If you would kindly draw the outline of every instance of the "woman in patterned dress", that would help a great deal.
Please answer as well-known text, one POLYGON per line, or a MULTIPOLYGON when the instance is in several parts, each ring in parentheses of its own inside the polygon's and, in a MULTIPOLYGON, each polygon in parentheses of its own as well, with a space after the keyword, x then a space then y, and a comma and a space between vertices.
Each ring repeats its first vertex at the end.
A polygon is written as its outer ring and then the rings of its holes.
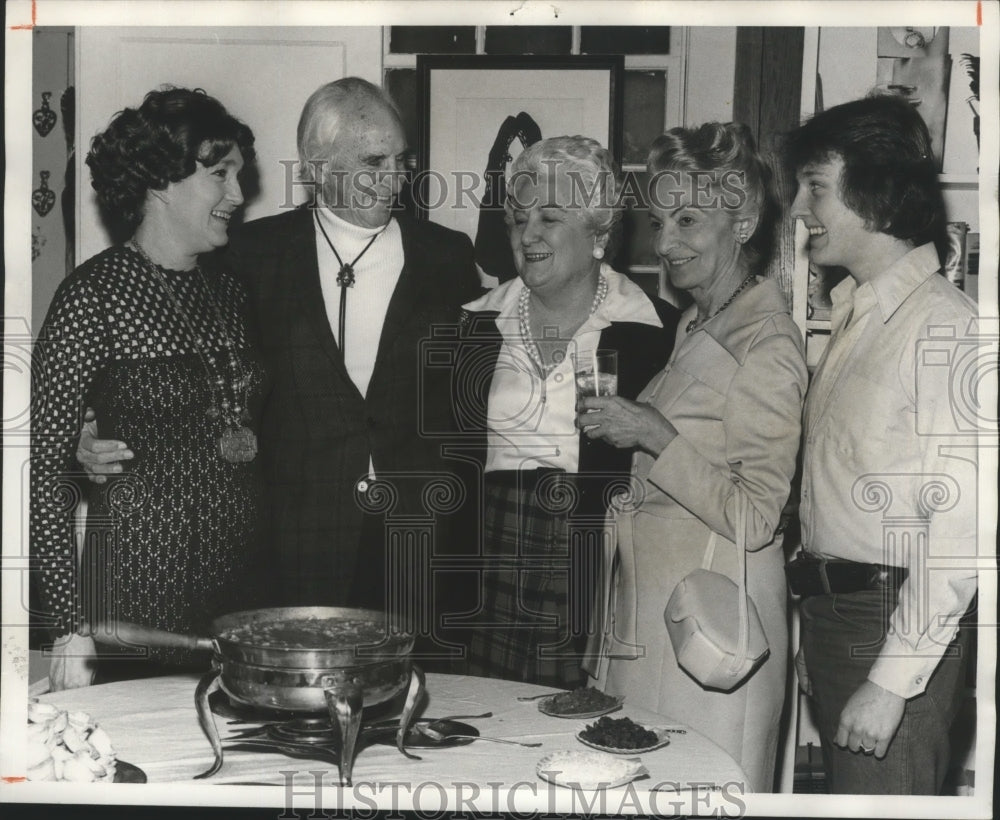
POLYGON ((102 251, 75 270, 59 287, 38 338, 33 365, 30 543, 42 620, 54 638, 50 679, 53 690, 88 685, 96 669, 100 679, 136 676, 206 660, 187 650, 111 646, 110 635, 95 633, 95 626, 122 621, 188 634, 203 633, 212 617, 252 604, 260 486, 254 429, 264 376, 246 317, 246 294, 237 280, 212 262, 210 252, 227 244, 229 222, 243 201, 239 174, 254 159, 253 134, 216 100, 199 90, 168 88, 150 92, 140 106, 119 111, 105 131, 94 138, 87 160, 97 197, 112 233, 129 240, 102 251), (85 406, 95 408, 103 436, 130 443, 123 471, 102 485, 91 485, 82 558, 78 563, 73 519, 80 496, 74 452, 85 406))
POLYGON ((576 396, 573 357, 588 359, 597 348, 618 351, 618 393, 633 398, 668 358, 679 313, 669 304, 651 296, 608 264, 621 214, 619 199, 622 182, 609 152, 592 139, 578 136, 543 139, 523 151, 512 164, 505 210, 517 276, 467 306, 457 377, 456 413, 485 434, 484 484, 479 601, 474 614, 468 669, 472 673, 573 689, 584 682, 581 664, 586 644, 608 488, 627 479, 630 455, 601 442, 590 442, 574 426, 576 396))

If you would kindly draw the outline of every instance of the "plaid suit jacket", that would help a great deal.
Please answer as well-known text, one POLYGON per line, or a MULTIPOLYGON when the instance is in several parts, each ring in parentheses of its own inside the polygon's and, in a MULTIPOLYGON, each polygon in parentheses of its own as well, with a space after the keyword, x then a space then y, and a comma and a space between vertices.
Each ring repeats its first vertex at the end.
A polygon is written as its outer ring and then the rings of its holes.
POLYGON ((234 234, 226 254, 230 265, 248 284, 260 342, 271 383, 261 416, 260 451, 265 480, 265 554, 271 554, 269 603, 285 606, 350 606, 357 569, 367 561, 361 546, 365 513, 371 503, 394 516, 422 513, 424 477, 444 470, 440 440, 421 435, 419 427, 427 422, 444 429, 450 410, 448 392, 427 384, 421 361, 421 342, 436 324, 456 325, 461 305, 479 291, 472 244, 465 235, 399 214, 405 264, 389 305, 367 396, 362 396, 349 377, 326 315, 320 284, 311 209, 302 208, 251 222, 234 234), (387 494, 373 500, 366 479, 370 455, 377 474, 417 474, 393 483, 387 494))

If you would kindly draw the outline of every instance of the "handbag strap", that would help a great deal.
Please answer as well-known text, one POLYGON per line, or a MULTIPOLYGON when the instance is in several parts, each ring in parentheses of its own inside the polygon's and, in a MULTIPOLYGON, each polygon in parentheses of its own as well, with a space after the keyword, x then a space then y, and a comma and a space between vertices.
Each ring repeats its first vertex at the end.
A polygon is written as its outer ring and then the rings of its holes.
POLYGON ((717 534, 711 530, 708 541, 702 564, 702 570, 711 571, 711 567, 714 559, 714 554, 717 541, 717 534))
POLYGON ((738 600, 739 614, 739 628, 737 649, 731 665, 731 672, 735 673, 745 662, 749 649, 749 612, 748 595, 746 587, 746 540, 747 518, 747 499, 741 488, 737 485, 735 492, 735 502, 737 517, 735 536, 735 543, 737 554, 737 575, 739 594, 738 600))
MULTIPOLYGON (((737 575, 739 626, 737 648, 731 666, 731 672, 735 674, 744 663, 749 652, 749 606, 746 585, 746 540, 747 518, 747 498, 741 489, 737 484, 734 500, 737 518, 735 533, 735 543, 737 555, 737 575)), ((710 533, 701 568, 710 572, 718 537, 714 529, 710 533)))

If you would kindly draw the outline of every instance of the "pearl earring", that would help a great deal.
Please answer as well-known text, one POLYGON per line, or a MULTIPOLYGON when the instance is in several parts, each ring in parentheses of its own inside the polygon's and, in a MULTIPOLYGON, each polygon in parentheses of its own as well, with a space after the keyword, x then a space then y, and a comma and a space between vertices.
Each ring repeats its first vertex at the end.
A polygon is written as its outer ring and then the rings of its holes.
POLYGON ((605 253, 603 248, 599 246, 595 246, 592 252, 593 257, 598 260, 603 259, 605 253))

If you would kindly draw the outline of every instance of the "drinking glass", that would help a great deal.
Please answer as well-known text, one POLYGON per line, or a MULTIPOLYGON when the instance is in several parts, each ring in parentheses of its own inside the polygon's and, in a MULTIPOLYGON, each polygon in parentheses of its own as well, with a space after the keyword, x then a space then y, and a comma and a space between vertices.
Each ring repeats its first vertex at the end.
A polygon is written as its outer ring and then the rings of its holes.
POLYGON ((618 369, 618 353, 614 350, 599 349, 588 355, 573 355, 577 401, 585 397, 606 396, 613 396, 617 394, 618 369))

